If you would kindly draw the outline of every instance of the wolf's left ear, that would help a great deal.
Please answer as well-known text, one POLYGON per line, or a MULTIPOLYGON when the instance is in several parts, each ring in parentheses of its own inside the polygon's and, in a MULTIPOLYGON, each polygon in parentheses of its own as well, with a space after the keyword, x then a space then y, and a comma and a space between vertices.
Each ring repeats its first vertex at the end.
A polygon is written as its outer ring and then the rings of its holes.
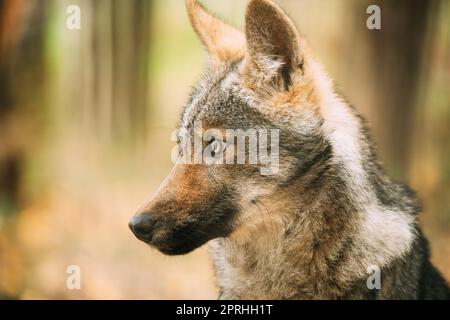
POLYGON ((246 31, 247 49, 246 60, 244 66, 244 75, 253 86, 259 86, 265 82, 280 87, 280 89, 288 89, 295 77, 303 75, 305 64, 301 38, 293 22, 282 9, 271 0, 250 0, 247 8, 246 17, 246 31))
POLYGON ((210 57, 214 65, 219 65, 225 62, 238 60, 244 56, 245 52, 246 43, 244 34, 235 28, 225 23, 216 17, 207 12, 205 8, 196 0, 186 0, 186 5, 190 20, 193 27, 210 54, 210 57))

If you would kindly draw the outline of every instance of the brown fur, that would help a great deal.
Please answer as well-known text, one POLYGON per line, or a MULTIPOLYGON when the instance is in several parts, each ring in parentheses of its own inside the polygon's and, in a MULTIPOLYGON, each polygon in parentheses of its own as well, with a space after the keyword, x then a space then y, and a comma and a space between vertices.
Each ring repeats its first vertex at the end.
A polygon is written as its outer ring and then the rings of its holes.
POLYGON ((148 211, 153 211, 153 207, 156 203, 160 206, 156 212, 156 217, 159 218, 158 214, 165 211, 164 206, 176 206, 179 208, 174 213, 176 219, 182 220, 186 218, 186 213, 195 208, 203 201, 208 198, 208 190, 211 189, 208 180, 206 176, 204 167, 200 165, 176 165, 168 176, 160 186, 158 190, 164 190, 164 192, 158 192, 151 202, 145 205, 141 210, 148 211))

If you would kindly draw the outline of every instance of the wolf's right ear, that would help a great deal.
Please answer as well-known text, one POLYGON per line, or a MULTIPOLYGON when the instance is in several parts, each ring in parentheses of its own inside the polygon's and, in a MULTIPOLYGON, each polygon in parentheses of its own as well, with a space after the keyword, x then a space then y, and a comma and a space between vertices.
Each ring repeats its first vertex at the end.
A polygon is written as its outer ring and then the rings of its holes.
POLYGON ((245 53, 246 43, 244 34, 240 31, 229 25, 207 12, 205 8, 196 0, 186 0, 186 5, 190 20, 193 27, 200 39, 207 49, 210 55, 213 65, 219 65, 225 62, 238 60, 243 57, 245 53))
POLYGON ((295 79, 304 75, 305 63, 304 42, 301 38, 293 22, 283 10, 271 0, 250 0, 247 7, 246 18, 246 29, 247 51, 243 70, 246 81, 250 87, 260 87, 267 84, 272 88, 283 90, 288 89, 290 85, 295 79))

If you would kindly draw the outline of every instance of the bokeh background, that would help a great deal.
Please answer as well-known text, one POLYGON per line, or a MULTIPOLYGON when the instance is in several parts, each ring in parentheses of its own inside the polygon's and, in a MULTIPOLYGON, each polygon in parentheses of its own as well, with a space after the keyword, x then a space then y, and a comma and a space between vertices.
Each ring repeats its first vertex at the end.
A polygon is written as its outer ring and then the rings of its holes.
MULTIPOLYGON (((211 265, 203 247, 184 257, 166 257, 136 240, 126 226, 134 212, 151 194, 170 169, 171 135, 191 87, 200 76, 206 55, 189 24, 183 0, 0 0, 0 298, 123 299, 180 299, 215 298, 217 294, 211 265), (70 265, 81 266, 82 290, 67 290, 66 285, 66 268, 70 265), (67 7, 73 3, 81 7, 81 30, 66 29, 67 7)), ((450 272, 450 1, 391 0, 278 0, 280 4, 288 11, 346 97, 369 120, 383 162, 390 175, 411 185, 425 204, 421 222, 431 243, 433 260, 449 280, 450 272), (382 30, 368 30, 366 9, 372 3, 381 7, 382 30)), ((205 4, 220 16, 239 27, 244 23, 245 0, 203 0, 205 4)))

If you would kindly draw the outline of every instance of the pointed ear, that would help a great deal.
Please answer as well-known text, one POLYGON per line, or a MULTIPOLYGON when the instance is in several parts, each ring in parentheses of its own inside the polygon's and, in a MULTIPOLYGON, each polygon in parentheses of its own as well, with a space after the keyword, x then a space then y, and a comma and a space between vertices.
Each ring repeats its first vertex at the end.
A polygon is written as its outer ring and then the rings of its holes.
POLYGON ((218 65, 228 61, 235 61, 244 56, 246 43, 244 34, 240 31, 229 25, 207 12, 203 6, 196 0, 186 0, 186 5, 190 20, 193 27, 210 54, 213 64, 218 65))
POLYGON ((248 81, 253 82, 253 85, 262 85, 261 81, 287 90, 294 79, 302 75, 304 70, 304 57, 302 51, 302 42, 298 32, 293 22, 282 9, 270 0, 250 0, 247 8, 246 17, 247 54, 244 69, 244 74, 248 81))

